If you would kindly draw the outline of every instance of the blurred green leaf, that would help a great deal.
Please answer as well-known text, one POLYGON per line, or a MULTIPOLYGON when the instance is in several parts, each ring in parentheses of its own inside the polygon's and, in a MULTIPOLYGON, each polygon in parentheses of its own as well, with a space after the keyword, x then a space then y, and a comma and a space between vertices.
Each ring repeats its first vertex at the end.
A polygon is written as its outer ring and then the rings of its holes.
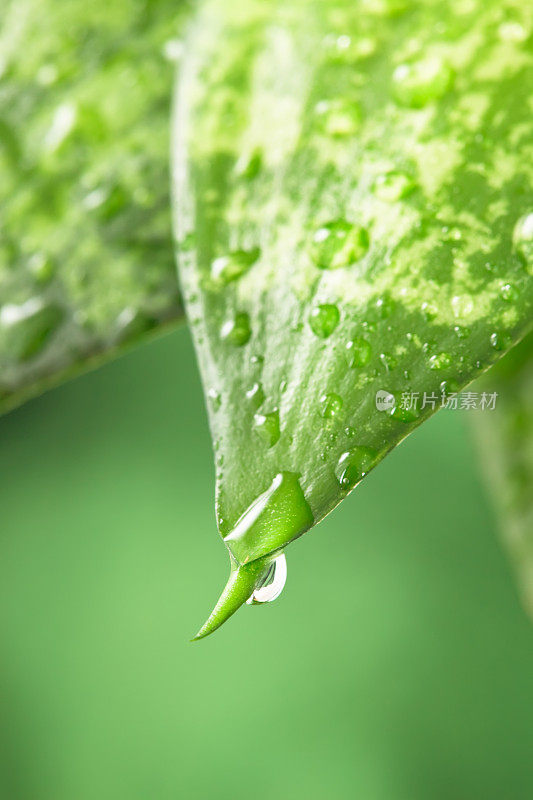
POLYGON ((529 93, 533 80, 532 7, 512 1, 460 0, 445 5, 435 0, 339 0, 329 3, 292 0, 277 2, 205 0, 200 7, 182 65, 173 145, 177 228, 182 284, 201 365, 216 455, 218 527, 230 550, 232 570, 227 590, 200 635, 210 633, 239 606, 258 582, 282 548, 333 509, 373 466, 449 397, 486 370, 527 332, 533 309, 533 126, 529 93), (285 526, 287 509, 293 510, 293 526, 285 526))
POLYGON ((173 260, 168 190, 168 118, 172 78, 181 46, 178 39, 187 5, 184 0, 104 0, 95 2, 51 0, 3 0, 0 21, 0 412, 67 375, 110 356, 148 332, 182 317, 173 260))
POLYGON ((479 383, 481 390, 498 393, 498 400, 494 410, 488 413, 479 412, 472 416, 481 463, 486 476, 491 496, 499 514, 503 536, 517 570, 526 610, 533 618, 533 377, 533 333, 524 340, 482 378, 479 383))

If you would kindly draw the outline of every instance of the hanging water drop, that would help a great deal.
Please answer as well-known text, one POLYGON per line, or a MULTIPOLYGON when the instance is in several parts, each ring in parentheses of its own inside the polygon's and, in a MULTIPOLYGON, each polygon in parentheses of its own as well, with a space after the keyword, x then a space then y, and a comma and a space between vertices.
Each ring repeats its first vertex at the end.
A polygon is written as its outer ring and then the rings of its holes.
POLYGON ((287 573, 286 556, 283 553, 276 557, 266 574, 255 589, 249 599, 246 601, 248 605, 262 604, 272 602, 278 598, 283 590, 286 583, 287 573))

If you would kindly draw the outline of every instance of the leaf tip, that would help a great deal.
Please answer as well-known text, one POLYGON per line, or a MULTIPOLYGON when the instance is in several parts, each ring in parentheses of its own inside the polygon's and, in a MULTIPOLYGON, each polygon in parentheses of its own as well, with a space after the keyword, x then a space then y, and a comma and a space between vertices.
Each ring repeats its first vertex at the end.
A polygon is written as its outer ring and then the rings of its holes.
POLYGON ((242 566, 232 559, 230 575, 226 585, 216 605, 204 624, 190 641, 195 642, 205 638, 213 633, 227 621, 248 599, 252 594, 257 584, 268 569, 272 560, 270 556, 265 556, 242 566))

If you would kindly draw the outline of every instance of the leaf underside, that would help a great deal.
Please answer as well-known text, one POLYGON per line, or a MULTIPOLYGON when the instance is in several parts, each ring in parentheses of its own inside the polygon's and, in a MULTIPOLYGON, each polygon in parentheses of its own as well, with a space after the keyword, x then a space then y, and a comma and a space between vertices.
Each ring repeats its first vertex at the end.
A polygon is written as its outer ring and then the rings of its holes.
POLYGON ((168 117, 175 56, 179 54, 175 36, 181 29, 186 3, 166 0, 157 3, 71 0, 3 0, 0 24, 0 413, 63 377, 110 356, 149 331, 183 316, 173 261, 168 188, 168 117))
POLYGON ((518 573, 525 608, 533 619, 533 377, 533 333, 522 342, 481 379, 480 388, 490 392, 498 392, 498 402, 493 412, 472 414, 472 419, 481 461, 485 472, 490 493, 500 518, 503 537, 518 573))
MULTIPOLYGON (((261 1, 205 0, 190 31, 177 92, 173 145, 176 221, 181 281, 205 386, 216 459, 218 528, 225 539, 254 501, 265 497, 277 474, 296 474, 315 523, 332 510, 374 465, 435 410, 430 401, 422 409, 423 396, 439 399, 468 385, 525 335, 532 319, 533 137, 531 86, 533 81, 532 8, 522 2, 409 0, 261 1), (376 409, 376 392, 383 392, 388 410, 376 409), (405 393, 418 397, 418 409, 409 408, 405 393)), ((251 546, 248 560, 270 556, 303 530, 297 529, 270 549, 251 546)), ((201 635, 215 629, 227 615, 220 606, 201 635)), ((247 538, 241 547, 232 569, 243 569, 247 538)))

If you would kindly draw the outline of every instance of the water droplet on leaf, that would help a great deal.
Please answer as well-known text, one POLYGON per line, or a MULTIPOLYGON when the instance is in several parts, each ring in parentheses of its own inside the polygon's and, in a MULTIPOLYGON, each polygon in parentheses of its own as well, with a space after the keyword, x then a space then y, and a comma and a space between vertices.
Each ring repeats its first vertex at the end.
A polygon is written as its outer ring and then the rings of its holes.
POLYGON ((343 401, 341 396, 335 393, 329 393, 321 396, 319 401, 320 405, 320 415, 326 419, 332 419, 338 415, 343 406, 343 401))
POLYGON ((449 368, 453 364, 452 358, 450 354, 446 352, 440 352, 440 353, 432 355, 429 360, 429 365, 430 369, 435 370, 441 370, 449 368))
POLYGON ((502 298, 507 301, 511 302, 517 299, 519 295, 515 287, 511 284, 507 283, 500 287, 500 294, 502 298))
POLYGON ((238 250, 214 260, 211 267, 211 275, 215 281, 226 285, 237 280, 247 272, 258 259, 260 254, 259 248, 254 248, 250 250, 238 250))
POLYGON ((361 337, 355 337, 354 339, 347 342, 346 347, 348 362, 351 367, 362 367, 368 364, 371 358, 372 352, 370 343, 365 339, 361 337))
POLYGON ((309 324, 314 334, 321 338, 328 338, 333 332, 339 323, 340 317, 340 313, 338 307, 333 304, 322 304, 312 309, 309 318, 309 324))
POLYGON ((276 557, 265 575, 248 600, 246 601, 248 605, 254 605, 272 602, 279 597, 285 585, 287 576, 286 556, 283 553, 276 557))
POLYGON ((314 262, 320 269, 331 270, 349 266, 364 256, 369 249, 369 238, 367 230, 360 226, 351 224, 345 220, 340 219, 328 223, 320 227, 314 234, 311 254, 314 262))
POLYGON ((280 429, 279 412, 277 409, 272 412, 265 414, 254 414, 254 429, 269 448, 274 446, 279 441, 280 435, 280 429))
POLYGON ((506 334, 496 331, 491 334, 490 339, 490 343, 493 348, 498 351, 502 351, 507 349, 511 343, 510 338, 506 334))
POLYGON ((265 397, 264 391, 260 383, 256 382, 246 393, 246 397, 253 409, 258 409, 264 401, 265 397))
POLYGON ((451 87, 453 80, 453 71, 445 59, 437 55, 432 55, 399 65, 393 73, 393 89, 396 100, 403 105, 415 108, 421 108, 429 103, 442 97, 451 87))
POLYGON ((236 314, 234 318, 225 322, 221 329, 221 338, 230 344, 239 347, 244 345, 249 341, 251 334, 250 320, 249 315, 245 312, 241 312, 236 314))
POLYGON ((341 455, 337 464, 335 472, 338 481, 343 489, 350 489, 363 478, 376 462, 377 458, 377 452, 369 447, 359 446, 351 449, 341 455))

